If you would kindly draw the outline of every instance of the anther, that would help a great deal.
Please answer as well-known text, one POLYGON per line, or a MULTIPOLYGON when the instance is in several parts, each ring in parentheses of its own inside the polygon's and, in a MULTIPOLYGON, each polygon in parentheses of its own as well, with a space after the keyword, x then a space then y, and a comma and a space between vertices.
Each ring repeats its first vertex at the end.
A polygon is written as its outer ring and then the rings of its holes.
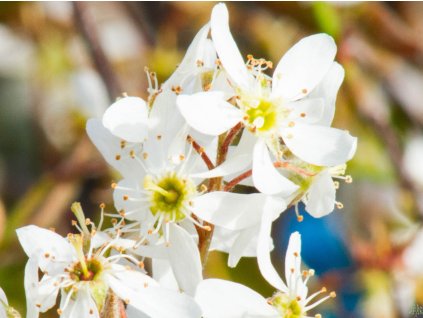
MULTIPOLYGON (((62 315, 63 311, 59 308, 58 310, 57 308, 57 313, 60 315, 62 315)), ((41 307, 41 306, 40 305, 40 307, 41 307)))
POLYGON ((117 154, 115 157, 115 160, 120 160, 121 159, 121 155, 117 154))
POLYGON ((291 128, 295 126, 295 122, 291 121, 288 123, 288 127, 292 127, 291 128))
POLYGON ((207 225, 203 226, 204 230, 208 231, 209 233, 211 231, 211 227, 207 225))
POLYGON ((149 153, 145 152, 143 154, 143 158, 145 161, 148 157, 148 154, 149 153))
POLYGON ((299 255, 299 253, 297 252, 295 252, 293 253, 295 257, 298 257, 299 255))
POLYGON ((353 178, 349 175, 345 176, 345 182, 350 184, 351 183, 353 182, 353 178))
POLYGON ((204 62, 200 60, 198 60, 196 61, 197 67, 201 67, 204 66, 204 62))
POLYGON ((305 94, 307 94, 308 91, 305 87, 303 90, 302 88, 302 93, 305 94))
POLYGON ((158 135, 156 136, 157 140, 161 140, 162 138, 162 136, 160 135, 158 135))
POLYGON ((206 192, 208 189, 206 185, 205 184, 201 184, 200 189, 202 192, 206 192))
POLYGON ((297 221, 300 222, 302 222, 304 218, 302 215, 298 215, 297 217, 297 221))
POLYGON ((179 156, 180 161, 181 161, 185 160, 185 156, 181 154, 179 156))
POLYGON ((335 202, 337 208, 339 209, 343 209, 344 206, 342 202, 335 202))
POLYGON ((329 294, 331 298, 335 298, 336 296, 336 292, 332 291, 333 292, 329 292, 331 293, 329 294))
POLYGON ((306 113, 302 112, 301 114, 300 112, 300 117, 304 118, 305 116, 306 118, 306 113))
POLYGON ((317 314, 316 313, 315 318, 322 318, 322 315, 321 314, 317 314))
POLYGON ((123 200, 126 201, 129 199, 128 195, 123 195, 123 200))
POLYGON ((102 209, 105 209, 106 205, 105 203, 102 203, 98 206, 102 209))
POLYGON ((131 150, 130 153, 129 152, 131 158, 134 159, 135 157, 135 151, 133 150, 131 150))
POLYGON ((117 183, 113 182, 112 184, 111 182, 111 187, 112 189, 116 189, 117 187, 117 183))
POLYGON ((76 220, 72 220, 71 222, 72 226, 76 226, 77 225, 77 221, 76 220))

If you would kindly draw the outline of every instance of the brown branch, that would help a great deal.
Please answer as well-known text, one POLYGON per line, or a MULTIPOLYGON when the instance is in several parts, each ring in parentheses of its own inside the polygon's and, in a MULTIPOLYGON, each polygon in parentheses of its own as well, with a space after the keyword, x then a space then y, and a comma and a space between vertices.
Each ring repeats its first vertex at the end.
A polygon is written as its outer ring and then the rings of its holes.
POLYGON ((243 126, 242 122, 240 122, 232 128, 227 134, 224 139, 218 153, 217 161, 217 165, 219 165, 225 161, 230 146, 235 138, 241 130, 243 126))
POLYGON ((97 35, 95 26, 87 8, 87 3, 77 1, 73 3, 74 15, 75 23, 85 41, 94 64, 104 83, 107 89, 109 97, 112 102, 122 93, 122 91, 117 78, 114 73, 112 67, 103 50, 97 35))
POLYGON ((198 144, 191 136, 187 136, 187 141, 191 144, 194 149, 201 157, 205 163, 208 169, 211 170, 215 168, 215 166, 214 165, 205 151, 205 149, 198 144))

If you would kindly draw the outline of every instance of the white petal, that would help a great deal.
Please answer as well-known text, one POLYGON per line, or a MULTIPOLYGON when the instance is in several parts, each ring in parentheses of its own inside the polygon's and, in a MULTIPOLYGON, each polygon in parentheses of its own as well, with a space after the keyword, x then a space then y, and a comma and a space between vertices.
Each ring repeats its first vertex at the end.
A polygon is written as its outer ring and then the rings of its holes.
POLYGON ((177 133, 186 122, 180 113, 176 104, 177 95, 173 92, 169 90, 164 90, 156 96, 149 117, 149 138, 161 146, 166 150, 169 146, 177 133), (159 137, 161 141, 157 141, 159 137))
POLYGON ((154 258, 151 260, 152 264, 152 273, 154 280, 156 280, 160 285, 169 289, 175 290, 179 290, 178 284, 173 273, 171 265, 168 259, 162 259, 154 258))
POLYGON ((144 100, 137 97, 124 97, 112 104, 106 111, 103 116, 102 123, 113 135, 130 142, 143 142, 147 136, 148 132, 148 109, 144 100))
POLYGON ((258 231, 260 226, 252 226, 252 227, 239 231, 239 234, 233 243, 229 251, 228 262, 228 267, 235 267, 243 256, 250 256, 248 257, 256 256, 257 236, 258 231), (251 247, 253 247, 254 252, 251 256, 251 247))
POLYGON ((38 262, 36 258, 32 258, 30 257, 25 267, 24 284, 26 300, 27 318, 39 318, 39 308, 36 306, 37 304, 36 300, 38 295, 38 262))
POLYGON ((71 316, 69 317, 76 318, 84 317, 91 318, 99 318, 99 313, 96 305, 93 299, 88 291, 84 290, 81 290, 77 292, 75 301, 72 309, 71 316))
POLYGON ((213 9, 211 17, 211 32, 213 41, 220 60, 226 71, 237 85, 244 89, 248 89, 251 85, 252 77, 248 72, 245 63, 231 34, 229 27, 229 21, 228 10, 224 4, 221 3, 216 5, 213 9))
POLYGON ((52 271, 61 271, 73 261, 73 249, 66 239, 52 231, 38 227, 34 225, 27 225, 29 226, 22 227, 16 230, 19 241, 28 257, 35 257, 38 261, 40 269, 46 271, 53 275, 52 271), (60 260, 60 263, 52 261, 52 259, 60 260))
POLYGON ((333 39, 326 34, 317 34, 302 39, 291 48, 282 58, 278 64, 274 72, 272 94, 276 96, 281 96, 287 100, 293 100, 301 98, 311 92, 323 78, 329 70, 332 65, 336 52, 336 45, 333 39))
POLYGON ((206 221, 230 230, 236 230, 248 228, 260 222, 264 205, 271 202, 276 202, 282 205, 280 200, 259 193, 247 194, 240 194, 228 192, 223 192, 217 191, 208 193, 193 199, 193 203, 192 210, 197 216, 206 221))
POLYGON ((262 275, 266 280, 270 284, 278 290, 286 292, 287 291, 287 287, 278 274, 275 269, 271 261, 270 251, 271 243, 271 229, 273 218, 274 212, 270 209, 265 209, 262 218, 259 235, 257 247, 257 260, 260 271, 262 275))
MULTIPOLYGON (((194 300, 188 296, 174 291, 147 284, 148 285, 140 284, 138 289, 127 288, 126 282, 121 281, 114 277, 111 276, 107 278, 109 285, 118 296, 123 299, 129 301, 130 304, 148 316, 160 318, 171 318, 176 317, 199 318, 201 314, 200 310, 194 300)), ((137 281, 132 283, 135 285, 137 281)))
POLYGON ((148 197, 140 183, 144 180, 143 179, 137 180, 132 179, 134 178, 126 178, 119 181, 113 193, 113 197, 116 209, 119 211, 124 210, 125 216, 127 219, 132 220, 145 221, 146 217, 150 213, 149 209, 149 205, 146 201, 148 197))
POLYGON ((314 217, 322 217, 330 213, 334 210, 336 191, 333 181, 330 174, 328 170, 324 170, 316 176, 314 177, 311 185, 307 193, 306 208, 305 206, 306 211, 314 217))
POLYGON ((247 168, 251 164, 252 158, 251 154, 255 143, 256 139, 252 134, 245 130, 244 130, 242 134, 239 142, 237 146, 233 146, 234 150, 230 149, 227 159, 220 165, 214 169, 207 171, 191 175, 191 177, 200 178, 210 178, 222 176, 227 176, 241 171, 247 168))
POLYGON ((288 103, 287 108, 293 109, 292 110, 288 117, 287 121, 291 120, 295 122, 314 124, 315 123, 319 123, 324 115, 325 107, 324 102, 326 101, 322 98, 306 98, 308 99, 303 99, 296 101, 288 103))
POLYGON ((351 159, 355 152, 357 144, 357 138, 351 136, 348 132, 341 130, 324 126, 310 125, 297 123, 294 127, 286 128, 282 132, 282 136, 286 144, 291 151, 302 160, 315 165, 324 166, 333 166, 342 164, 351 159))
POLYGON ((38 284, 37 289, 37 302, 41 305, 39 308, 40 312, 45 312, 49 309, 53 307, 56 303, 57 296, 59 289, 57 286, 60 282, 58 278, 49 276, 45 274, 38 284))
POLYGON ((254 316, 265 317, 279 317, 276 311, 272 306, 268 304, 265 298, 251 289, 243 285, 228 281, 217 279, 208 279, 201 282, 198 286, 195 299, 200 305, 203 312, 203 317, 208 318, 242 318, 254 316))
POLYGON ((271 160, 270 155, 264 140, 259 139, 256 144, 254 148, 253 157, 253 168, 252 175, 255 187, 261 192, 267 194, 275 194, 279 193, 283 196, 287 196, 289 195, 298 189, 298 186, 280 174, 274 166, 271 160))
POLYGON ((287 282, 289 291, 296 290, 297 295, 304 299, 306 298, 308 290, 302 279, 291 279, 290 276, 293 275, 302 277, 301 266, 301 237, 299 232, 293 232, 290 236, 285 258, 285 278, 287 282))
POLYGON ((86 131, 91 140, 107 162, 109 164, 118 171, 125 177, 132 177, 142 179, 145 174, 143 167, 136 160, 131 158, 129 154, 124 152, 125 149, 122 150, 120 144, 121 140, 110 133, 110 131, 104 127, 100 120, 96 119, 91 119, 87 121, 86 131))
POLYGON ((198 248, 189 234, 183 229, 176 224, 171 223, 169 227, 169 240, 171 245, 168 248, 169 261, 170 261, 173 272, 181 290, 190 295, 194 295, 196 287, 202 279, 202 267, 198 248))
POLYGON ((301 237, 299 232, 293 232, 290 236, 285 258, 285 277, 289 285, 289 278, 293 269, 298 274, 301 270, 301 237))
POLYGON ((223 92, 201 92, 191 95, 179 95, 177 99, 177 104, 183 116, 190 126, 202 133, 215 136, 220 135, 236 125, 242 118, 242 113, 239 109, 225 101, 223 92))
POLYGON ((182 84, 184 79, 188 77, 191 74, 196 72, 198 68, 197 63, 199 60, 204 61, 205 54, 209 51, 206 50, 207 37, 210 29, 209 23, 205 24, 196 35, 188 48, 184 57, 174 73, 170 77, 163 85, 163 88, 170 89, 174 86, 181 86, 185 88, 182 84))
POLYGON ((332 122, 335 112, 335 107, 336 97, 339 89, 343 81, 345 73, 343 68, 339 63, 334 62, 328 72, 322 80, 316 87, 309 95, 310 98, 324 98, 325 102, 325 106, 324 111, 321 118, 318 123, 319 125, 329 126, 332 122))

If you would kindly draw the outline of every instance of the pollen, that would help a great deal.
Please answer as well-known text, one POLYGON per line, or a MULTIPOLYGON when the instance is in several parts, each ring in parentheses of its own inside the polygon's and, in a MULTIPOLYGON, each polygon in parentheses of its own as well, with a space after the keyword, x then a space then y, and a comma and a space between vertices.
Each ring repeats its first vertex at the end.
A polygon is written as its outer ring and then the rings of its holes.
POLYGON ((161 140, 162 138, 162 136, 160 135, 158 135, 156 136, 157 140, 161 140))
POLYGON ((128 195, 123 195, 123 200, 126 201, 129 199, 128 195))
POLYGON ((302 112, 301 114, 300 112, 300 117, 304 118, 305 116, 306 118, 306 113, 302 112))
POLYGON ((147 160, 148 156, 148 154, 149 153, 145 152, 143 154, 143 159, 146 160, 147 160))
POLYGON ((116 159, 117 161, 121 159, 121 155, 117 154, 115 157, 115 161, 116 159))
POLYGON ((305 88, 303 88, 301 92, 304 94, 307 94, 308 90, 305 88))

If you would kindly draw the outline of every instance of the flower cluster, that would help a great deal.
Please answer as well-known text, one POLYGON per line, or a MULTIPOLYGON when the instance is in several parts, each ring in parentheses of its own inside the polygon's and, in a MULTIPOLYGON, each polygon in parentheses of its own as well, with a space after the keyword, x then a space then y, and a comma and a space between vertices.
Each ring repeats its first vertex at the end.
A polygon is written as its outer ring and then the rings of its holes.
POLYGON ((351 177, 345 175, 346 163, 356 152, 356 139, 347 132, 331 127, 337 93, 344 76, 343 68, 335 62, 336 46, 331 36, 319 34, 306 37, 293 46, 278 63, 272 77, 267 74, 273 67, 272 62, 249 55, 244 61, 230 32, 228 12, 225 4, 217 4, 212 11, 211 20, 196 35, 183 60, 169 79, 159 87, 155 73, 146 70, 149 83, 148 100, 125 95, 109 107, 101 118, 87 121, 87 134, 106 160, 121 175, 121 179, 111 184, 115 211, 105 211, 105 205, 101 204, 101 220, 98 226, 85 217, 80 205, 76 203, 71 207, 78 221, 74 223, 79 232, 64 238, 49 230, 28 226, 17 230, 20 242, 29 258, 25 271, 25 285, 29 317, 35 317, 53 307, 60 292, 59 316, 68 317, 190 317, 219 318, 264 317, 306 318, 310 310, 336 294, 331 292, 324 296, 325 288, 308 296, 307 282, 314 274, 313 270, 301 271, 301 240, 298 232, 291 234, 285 261, 285 281, 280 276, 269 259, 272 248, 271 228, 273 221, 290 206, 295 206, 298 220, 302 220, 298 207, 299 202, 304 203, 306 211, 315 217, 322 217, 343 206, 335 198, 340 179, 351 183, 351 177), (262 275, 277 291, 267 300, 247 287, 219 279, 203 279, 202 271, 209 249, 229 253, 228 265, 234 267, 242 257, 256 257, 262 275), (103 216, 112 218, 112 228, 102 229, 103 216), (250 194, 240 193, 238 184, 254 187, 250 194))

